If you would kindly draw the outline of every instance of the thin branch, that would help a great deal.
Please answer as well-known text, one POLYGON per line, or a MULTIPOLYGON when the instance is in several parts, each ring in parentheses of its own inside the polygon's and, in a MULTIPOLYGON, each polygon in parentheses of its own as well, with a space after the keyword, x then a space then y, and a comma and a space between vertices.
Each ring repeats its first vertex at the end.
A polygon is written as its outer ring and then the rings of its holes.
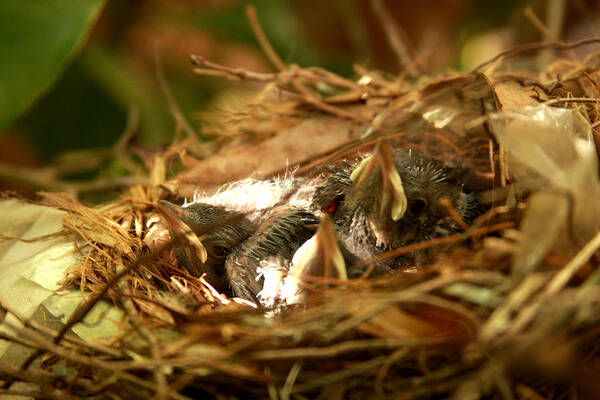
POLYGON ((311 359, 330 358, 338 357, 348 353, 353 353, 359 351, 367 351, 379 349, 392 350, 399 348, 408 348, 421 346, 426 343, 432 345, 439 344, 448 340, 440 337, 426 340, 422 338, 406 339, 373 339, 345 341, 328 346, 318 347, 301 347, 286 349, 262 350, 248 354, 247 357, 252 360, 266 360, 270 361, 281 360, 311 359))
MULTIPOLYGON (((281 72, 288 70, 289 68, 280 58, 274 50, 267 38, 258 20, 256 10, 253 5, 250 4, 245 7, 246 14, 252 29, 261 47, 272 64, 281 72)), ((300 82, 295 80, 290 82, 291 86, 307 98, 320 100, 320 96, 307 88, 300 82)))
MULTIPOLYGON (((275 82, 293 85, 295 79, 304 76, 307 72, 296 67, 293 67, 283 72, 275 74, 260 73, 254 72, 239 68, 232 68, 214 63, 201 56, 191 55, 190 58, 192 64, 210 68, 226 73, 229 77, 234 77, 240 80, 252 80, 264 82, 275 82)), ((304 102, 318 109, 345 119, 353 120, 362 123, 368 123, 368 119, 359 115, 323 102, 310 94, 301 93, 304 102)), ((315 81, 321 82, 324 80, 309 71, 308 72, 315 81)), ((203 69, 195 69, 194 71, 198 73, 202 73, 203 69)))
POLYGON ((559 290, 563 288, 575 274, 596 252, 600 247, 600 233, 599 233, 591 239, 571 260, 566 266, 562 268, 550 282, 547 287, 544 293, 545 298, 549 298, 557 294, 559 290))
POLYGON ((63 393, 59 393, 57 394, 32 390, 6 390, 0 389, 0 396, 8 396, 20 398, 43 399, 67 400, 71 399, 76 400, 81 400, 84 398, 80 397, 71 395, 67 395, 63 393))
MULTIPOLYGON (((35 330, 43 334, 54 337, 57 333, 55 330, 43 325, 32 319, 26 318, 6 302, 0 299, 0 307, 5 309, 12 314, 25 326, 35 330)), ((66 334, 64 339, 69 342, 82 347, 86 347, 94 351, 106 354, 107 355, 118 358, 124 356, 124 354, 108 347, 95 343, 90 343, 72 334, 66 334)))
POLYGON ((112 156, 131 173, 136 172, 139 168, 132 156, 127 150, 127 146, 139 128, 140 116, 139 110, 136 106, 132 106, 129 110, 125 127, 123 132, 112 148, 112 156))
MULTIPOLYGON (((53 339, 53 344, 58 344, 64 336, 73 326, 82 321, 95 305, 105 297, 111 287, 113 287, 116 283, 130 272, 140 265, 148 262, 154 259, 162 253, 176 244, 180 239, 176 238, 149 253, 140 255, 126 267, 112 277, 97 295, 94 296, 77 308, 70 316, 68 320, 53 339)), ((44 351, 39 349, 28 357, 22 365, 20 369, 27 369, 31 363, 41 355, 44 351)), ((7 390, 14 382, 10 380, 4 383, 3 388, 7 390)))
MULTIPOLYGON (((65 230, 60 231, 28 239, 20 238, 22 237, 0 234, 0 241, 16 241, 26 243, 33 243, 37 242, 50 240, 55 238, 67 236, 70 233, 65 230)), ((3 306, 1 300, 0 301, 0 307, 3 306)))
POLYGON ((411 55, 411 51, 409 50, 408 37, 405 31, 400 26, 391 13, 387 8, 382 0, 371 0, 372 9, 379 20, 386 35, 386 38, 395 55, 400 66, 404 66, 409 76, 413 77, 418 76, 417 64, 411 55))
POLYGON ((287 66, 283 62, 274 50, 267 38, 258 20, 256 10, 254 6, 248 3, 245 8, 245 12, 248 20, 251 26, 251 28, 261 47, 266 56, 276 69, 282 72, 286 70, 287 66))
POLYGON ((499 231, 513 227, 516 224, 512 221, 509 221, 485 227, 473 229, 466 232, 433 239, 404 246, 378 255, 366 260, 361 260, 356 263, 357 266, 362 266, 375 263, 404 254, 408 254, 420 250, 436 246, 458 242, 469 238, 472 236, 478 236, 485 235, 492 232, 499 231))
MULTIPOLYGON (((118 376, 117 379, 122 379, 152 390, 158 393, 159 389, 156 384, 145 380, 125 371, 130 370, 146 370, 150 372, 170 364, 158 364, 153 360, 145 358, 138 354, 135 360, 117 361, 110 361, 100 360, 94 357, 83 355, 74 350, 71 350, 51 342, 29 330, 23 329, 5 321, 4 325, 18 334, 16 338, 0 331, 0 338, 8 341, 22 344, 36 350, 40 353, 44 351, 50 353, 74 363, 97 368, 107 371, 115 372, 118 376)), ((14 378, 5 380, 5 385, 11 386, 19 377, 36 376, 41 372, 34 370, 29 370, 22 367, 18 369, 13 367, 9 367, 4 364, 0 363, 0 373, 5 371, 8 368, 12 368, 17 371, 22 371, 18 374, 8 374, 14 378)), ((91 382, 79 378, 76 382, 77 387, 80 387, 92 393, 98 390, 91 386, 91 382)), ((181 400, 189 400, 189 398, 173 391, 169 389, 168 397, 181 400)), ((177 366, 177 360, 173 360, 170 365, 177 366)), ((39 380, 32 380, 32 382, 39 383, 39 380)))
POLYGON ((575 97, 571 97, 573 98, 555 98, 544 102, 543 104, 546 105, 551 105, 563 103, 596 103, 600 104, 600 98, 575 97))
POLYGON ((160 55, 158 46, 155 46, 154 50, 155 72, 159 86, 168 104, 169 108, 177 127, 181 127, 188 137, 193 137, 197 134, 183 113, 172 92, 168 84, 164 75, 160 60, 160 55))
POLYGON ((205 76, 221 77, 232 80, 239 81, 275 82, 281 84, 289 84, 296 79, 303 79, 315 84, 320 83, 324 83, 335 87, 351 89, 361 89, 361 86, 354 82, 340 76, 317 67, 300 68, 296 66, 277 73, 263 73, 250 71, 242 68, 232 68, 215 63, 202 56, 196 55, 190 55, 190 62, 196 66, 201 66, 207 68, 195 68, 192 72, 205 76))
POLYGON ((544 49, 550 49, 567 50, 576 48, 582 46, 593 44, 600 43, 600 37, 596 37, 592 38, 587 38, 575 42, 563 44, 561 43, 551 43, 547 42, 541 43, 529 43, 514 47, 505 51, 501 52, 489 60, 482 63, 473 69, 473 72, 479 71, 493 63, 505 57, 513 57, 522 53, 532 51, 544 49))
MULTIPOLYGON (((122 302, 123 308, 133 326, 144 339, 146 339, 150 349, 151 356, 159 367, 153 371, 157 387, 156 395, 152 398, 158 400, 167 400, 169 391, 168 381, 166 375, 161 369, 162 359, 159 349, 159 342, 155 335, 146 327, 141 323, 136 309, 130 297, 124 297, 122 302)), ((121 295, 123 295, 124 285, 122 281, 117 284, 121 295)))
POLYGON ((556 43, 565 44, 560 39, 551 32, 548 29, 534 12, 531 7, 532 6, 528 6, 524 9, 523 14, 529 21, 533 26, 536 29, 540 32, 543 37, 556 43))
POLYGON ((9 181, 33 187, 39 189, 53 191, 61 191, 76 195, 83 193, 98 191, 122 187, 126 187, 138 184, 143 185, 148 185, 148 179, 143 177, 126 177, 108 178, 91 181, 70 181, 58 179, 55 170, 50 167, 39 169, 34 169, 19 167, 7 164, 0 163, 0 178, 9 181))
MULTIPOLYGON (((530 22, 544 37, 553 42, 564 45, 567 44, 559 38, 560 26, 553 26, 553 29, 547 28, 534 12, 530 6, 527 6, 523 12, 525 16, 530 22)), ((555 18, 551 18, 553 22, 553 25, 557 25, 557 21, 554 20, 564 13, 562 13, 556 9, 560 8, 564 8, 564 1, 562 6, 555 1, 548 1, 548 15, 555 15, 555 18)), ((542 67, 550 62, 551 53, 544 51, 538 56, 539 66, 542 67)), ((567 50, 567 53, 573 61, 578 61, 575 55, 571 50, 567 50)))

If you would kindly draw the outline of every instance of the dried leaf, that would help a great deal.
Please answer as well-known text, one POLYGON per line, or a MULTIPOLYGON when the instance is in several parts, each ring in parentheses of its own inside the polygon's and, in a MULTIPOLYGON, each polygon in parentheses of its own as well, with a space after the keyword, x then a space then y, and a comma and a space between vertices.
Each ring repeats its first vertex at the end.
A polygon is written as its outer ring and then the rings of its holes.
POLYGON ((507 82, 496 83, 492 86, 497 98, 501 109, 504 110, 518 110, 526 106, 535 106, 539 105, 539 102, 535 100, 537 94, 531 87, 524 87, 513 81, 505 81, 507 82))
POLYGON ((306 120, 271 138, 255 144, 223 152, 200 162, 192 169, 181 174, 177 178, 178 183, 182 185, 179 189, 180 193, 183 197, 191 197, 197 189, 209 191, 224 183, 240 180, 251 176, 255 178, 264 178, 283 171, 288 167, 298 164, 336 149, 351 139, 355 128, 355 123, 330 117, 320 117, 306 120))

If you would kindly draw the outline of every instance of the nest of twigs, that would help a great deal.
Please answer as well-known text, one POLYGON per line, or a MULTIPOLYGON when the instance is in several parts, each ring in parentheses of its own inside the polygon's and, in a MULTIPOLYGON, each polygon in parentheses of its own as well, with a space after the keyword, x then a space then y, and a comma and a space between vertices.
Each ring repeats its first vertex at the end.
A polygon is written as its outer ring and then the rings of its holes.
MULTIPOLYGON (((594 141, 600 115, 600 59, 593 53, 582 63, 555 54, 555 61, 539 69, 529 57, 538 50, 567 49, 598 41, 590 40, 568 45, 535 45, 519 47, 504 53, 470 73, 408 79, 356 68, 357 80, 346 79, 325 70, 282 65, 279 73, 266 74, 218 65, 198 56, 191 57, 197 73, 262 84, 261 89, 237 99, 209 115, 203 134, 214 139, 206 143, 194 135, 183 136, 164 152, 145 156, 151 183, 130 187, 118 201, 95 208, 86 207, 65 195, 45 194, 44 203, 67 211, 63 224, 77 244, 81 261, 69 268, 62 285, 80 290, 86 299, 58 332, 26 322, 19 335, 4 335, 8 339, 36 349, 22 367, 1 365, 5 393, 18 392, 13 385, 22 381, 38 386, 30 395, 41 398, 133 398, 182 399, 212 397, 222 399, 277 398, 528 399, 593 398, 599 394, 600 301, 598 248, 595 189, 588 187, 587 199, 575 188, 544 178, 544 170, 519 159, 518 138, 500 130, 509 124, 507 112, 531 113, 527 107, 544 104, 548 107, 574 110, 591 126, 594 141), (468 168, 481 179, 480 201, 490 209, 462 233, 396 249, 394 254, 445 245, 435 262, 409 274, 402 271, 377 279, 310 282, 308 304, 269 318, 246 302, 228 298, 212 288, 209 282, 178 267, 169 254, 172 242, 157 245, 153 231, 159 215, 155 205, 160 198, 181 201, 198 189, 209 192, 224 183, 249 177, 262 178, 284 173, 292 166, 298 166, 295 174, 310 174, 314 167, 368 150, 379 136, 398 147, 413 148, 429 156, 468 168), (69 333, 99 301, 123 310, 122 334, 102 344, 75 338, 69 333), (513 70, 510 62, 516 58, 528 68, 513 70)), ((567 145, 576 139, 572 126, 558 124, 567 145)), ((185 121, 174 107, 182 133, 187 131, 185 121)))

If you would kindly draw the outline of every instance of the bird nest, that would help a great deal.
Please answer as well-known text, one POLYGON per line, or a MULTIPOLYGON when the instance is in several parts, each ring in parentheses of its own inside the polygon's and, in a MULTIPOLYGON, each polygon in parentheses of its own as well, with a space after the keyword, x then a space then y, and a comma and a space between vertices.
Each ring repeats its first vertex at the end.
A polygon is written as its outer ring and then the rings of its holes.
MULTIPOLYGON (((598 394, 600 311, 599 227, 600 215, 596 131, 600 117, 600 58, 592 53, 582 63, 556 56, 551 64, 539 69, 529 56, 538 51, 563 50, 595 42, 590 40, 568 45, 529 45, 509 50, 467 74, 451 72, 441 76, 406 79, 404 75, 390 76, 356 67, 357 80, 351 80, 322 69, 283 65, 279 73, 265 74, 216 64, 199 56, 192 56, 195 72, 248 83, 255 91, 227 98, 205 117, 204 140, 191 133, 175 102, 171 104, 182 135, 167 149, 155 154, 139 153, 148 167, 149 184, 129 187, 118 201, 98 207, 86 207, 64 194, 43 194, 43 204, 66 211, 61 233, 71 238, 79 260, 65 271, 61 290, 81 295, 82 300, 59 328, 52 329, 26 319, 9 326, 3 338, 34 350, 20 367, 1 364, 5 392, 44 398, 129 398, 186 399, 210 396, 220 399, 277 398, 530 399, 591 398, 598 394), (392 250, 394 256, 441 248, 428 263, 374 278, 338 279, 305 276, 306 301, 271 316, 251 301, 221 294, 205 277, 180 266, 170 250, 176 245, 202 246, 202 240, 188 230, 164 242, 158 200, 182 202, 199 190, 209 193, 225 183, 250 177, 258 179, 288 174, 308 176, 323 165, 368 152, 381 137, 392 147, 410 148, 437 160, 469 170, 478 180, 478 201, 488 209, 462 232, 418 242, 392 250), (108 318, 119 328, 101 341, 74 336, 77 326, 90 325, 87 316, 102 304, 120 313, 108 318), (22 381, 34 385, 34 389, 16 389, 22 381), (530 68, 515 70, 514 59, 530 68)), ((5 311, 19 318, 19 311, 5 307, 5 311)))

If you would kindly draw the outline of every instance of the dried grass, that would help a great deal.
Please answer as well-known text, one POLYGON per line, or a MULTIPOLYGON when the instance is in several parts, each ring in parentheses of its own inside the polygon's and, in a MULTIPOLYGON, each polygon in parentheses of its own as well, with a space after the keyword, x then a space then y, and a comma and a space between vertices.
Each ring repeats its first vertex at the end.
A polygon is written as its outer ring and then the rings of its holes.
POLYGON ((321 69, 284 66, 276 74, 262 74, 226 67, 194 55, 196 73, 266 84, 258 99, 216 116, 205 131, 216 136, 220 150, 207 158, 197 158, 203 145, 190 135, 162 153, 146 159, 150 169, 150 185, 130 187, 120 200, 99 208, 89 208, 61 194, 44 194, 44 203, 69 211, 63 225, 76 237, 82 252, 81 262, 70 269, 63 285, 79 287, 90 296, 59 333, 25 321, 25 328, 13 327, 16 334, 2 334, 4 338, 37 350, 22 369, 0 363, 0 371, 5 383, 2 394, 15 393, 10 384, 19 381, 35 383, 40 389, 28 395, 38 398, 127 398, 186 399, 207 396, 222 399, 245 398, 296 399, 314 398, 491 399, 588 399, 600 394, 599 258, 600 235, 585 244, 548 252, 534 270, 519 278, 511 268, 519 248, 524 193, 515 194, 513 174, 486 120, 481 118, 491 111, 517 109, 536 103, 578 109, 593 127, 596 141, 600 124, 600 65, 595 53, 582 63, 557 58, 546 70, 516 72, 499 63, 530 50, 553 48, 570 49, 599 39, 574 44, 525 46, 508 51, 471 73, 405 80, 402 76, 389 78, 359 68, 360 75, 355 82, 321 69), (384 136, 396 146, 413 148, 435 157, 470 168, 478 176, 480 188, 496 195, 488 211, 463 233, 395 250, 392 255, 440 245, 447 246, 434 263, 414 273, 399 272, 377 279, 339 282, 314 277, 305 283, 311 294, 305 307, 291 309, 271 319, 239 299, 227 299, 203 279, 178 268, 169 252, 174 243, 159 244, 148 250, 159 198, 182 199, 198 187, 208 190, 235 179, 273 176, 298 163, 300 173, 312 173, 318 165, 368 150, 376 138, 384 136), (124 310, 131 330, 108 348, 83 341, 66 334, 98 301, 106 299, 124 310), (169 180, 165 171, 181 160, 189 167, 169 180), (42 354, 46 359, 41 368, 27 367, 42 354), (78 373, 53 367, 58 362, 75 367, 78 373))

